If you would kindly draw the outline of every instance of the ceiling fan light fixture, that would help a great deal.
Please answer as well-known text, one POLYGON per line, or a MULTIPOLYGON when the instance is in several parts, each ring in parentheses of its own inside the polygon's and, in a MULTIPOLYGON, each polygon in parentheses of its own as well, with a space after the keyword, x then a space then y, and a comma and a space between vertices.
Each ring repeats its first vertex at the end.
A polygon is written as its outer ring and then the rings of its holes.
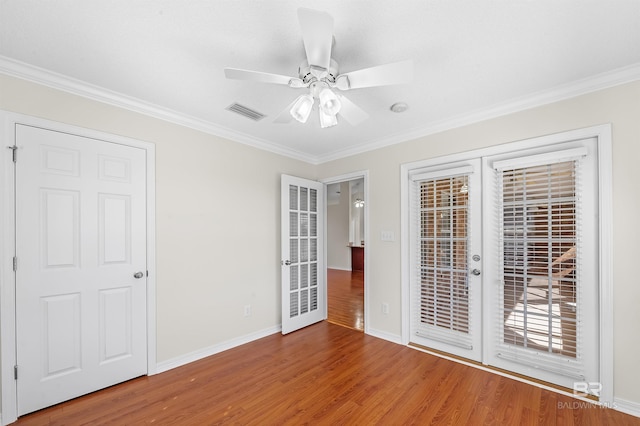
POLYGON ((296 100, 290 111, 291 116, 298 121, 302 123, 306 123, 313 107, 314 101, 313 97, 309 94, 303 94, 296 100))
POLYGON ((321 107, 319 110, 319 116, 320 120, 321 128, 326 128, 331 127, 337 125, 337 116, 334 114, 327 114, 321 107))
POLYGON ((320 106, 322 111, 327 114, 334 116, 340 111, 341 106, 341 102, 333 91, 329 88, 324 88, 319 95, 320 106))

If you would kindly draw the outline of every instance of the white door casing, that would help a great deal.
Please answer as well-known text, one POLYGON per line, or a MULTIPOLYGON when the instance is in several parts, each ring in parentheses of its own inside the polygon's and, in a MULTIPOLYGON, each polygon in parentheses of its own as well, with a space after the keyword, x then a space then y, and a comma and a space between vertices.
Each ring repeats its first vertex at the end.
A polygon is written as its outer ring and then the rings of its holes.
POLYGON ((326 287, 324 255, 325 251, 324 244, 324 199, 324 184, 318 182, 287 175, 281 175, 281 251, 282 333, 285 334, 326 319, 326 287))
POLYGON ((481 235, 482 227, 480 160, 474 159, 460 163, 451 164, 446 168, 425 168, 414 171, 410 176, 410 189, 413 193, 413 203, 409 213, 411 226, 411 247, 410 254, 412 267, 411 276, 411 342, 477 361, 481 361, 482 327, 481 235))
POLYGON ((147 373, 147 294, 146 151, 142 149, 30 126, 16 125, 16 138, 20 159, 16 167, 16 254, 18 267, 16 273, 16 353, 18 369, 17 392, 17 414, 21 415, 147 373))

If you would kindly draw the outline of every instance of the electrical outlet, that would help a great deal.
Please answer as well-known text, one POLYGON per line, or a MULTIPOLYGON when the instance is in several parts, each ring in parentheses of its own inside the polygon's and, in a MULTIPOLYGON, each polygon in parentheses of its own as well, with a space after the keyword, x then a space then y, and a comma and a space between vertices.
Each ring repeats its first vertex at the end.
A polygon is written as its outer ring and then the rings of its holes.
POLYGON ((395 241, 395 236, 393 231, 382 231, 381 234, 381 240, 387 242, 391 242, 395 241))
POLYGON ((389 314, 389 304, 387 303, 382 303, 381 307, 382 313, 386 315, 389 314))
POLYGON ((244 308, 244 317, 248 317, 251 316, 251 305, 245 305, 244 308))

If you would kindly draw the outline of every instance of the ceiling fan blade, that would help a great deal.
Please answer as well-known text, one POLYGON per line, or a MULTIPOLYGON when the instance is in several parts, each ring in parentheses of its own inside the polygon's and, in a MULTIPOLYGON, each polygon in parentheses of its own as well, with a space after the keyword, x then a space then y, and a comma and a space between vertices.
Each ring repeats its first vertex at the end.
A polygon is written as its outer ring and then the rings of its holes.
POLYGON ((334 20, 328 13, 304 8, 298 8, 298 17, 301 28, 307 59, 312 72, 316 77, 320 78, 322 73, 329 69, 330 64, 333 35, 334 20))
POLYGON ((304 87, 302 80, 298 78, 275 74, 256 71, 246 70, 231 68, 225 68, 224 70, 226 78, 231 79, 246 80, 258 82, 267 83, 287 85, 291 87, 304 87))
POLYGON ((369 118, 369 115, 362 109, 347 98, 345 96, 337 94, 337 96, 341 103, 341 107, 338 114, 342 117, 353 126, 356 126, 364 121, 369 118))
POLYGON ((406 60, 398 62, 367 68, 339 75, 336 81, 335 85, 338 89, 343 90, 407 83, 413 80, 413 60, 406 60))
POLYGON ((289 104, 286 108, 282 110, 274 120, 274 123, 282 124, 286 124, 292 121, 293 117, 290 112, 291 109, 296 102, 302 95, 300 95, 289 104))

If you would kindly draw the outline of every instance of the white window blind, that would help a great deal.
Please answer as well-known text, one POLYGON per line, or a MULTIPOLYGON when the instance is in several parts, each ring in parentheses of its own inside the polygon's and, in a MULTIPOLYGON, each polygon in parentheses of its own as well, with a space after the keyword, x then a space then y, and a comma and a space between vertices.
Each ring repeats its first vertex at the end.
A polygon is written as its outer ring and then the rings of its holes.
POLYGON ((317 310, 318 306, 318 232, 317 190, 290 184, 289 189, 289 224, 290 236, 289 240, 290 250, 289 259, 291 263, 289 270, 290 275, 289 284, 289 295, 290 305, 289 314, 291 318, 317 310))
POLYGON ((548 161, 542 158, 518 159, 520 164, 494 163, 497 175, 497 206, 500 225, 499 252, 501 279, 497 327, 499 357, 567 376, 579 378, 584 377, 581 346, 581 315, 580 280, 581 240, 580 166, 582 151, 551 154, 548 161))
POLYGON ((412 328, 417 336, 428 338, 467 349, 472 349, 471 328, 477 326, 469 322, 470 297, 468 286, 468 260, 469 216, 468 175, 460 174, 470 171, 465 170, 455 176, 437 177, 424 173, 412 177, 412 225, 414 270, 412 280, 412 301, 413 305, 412 328))

